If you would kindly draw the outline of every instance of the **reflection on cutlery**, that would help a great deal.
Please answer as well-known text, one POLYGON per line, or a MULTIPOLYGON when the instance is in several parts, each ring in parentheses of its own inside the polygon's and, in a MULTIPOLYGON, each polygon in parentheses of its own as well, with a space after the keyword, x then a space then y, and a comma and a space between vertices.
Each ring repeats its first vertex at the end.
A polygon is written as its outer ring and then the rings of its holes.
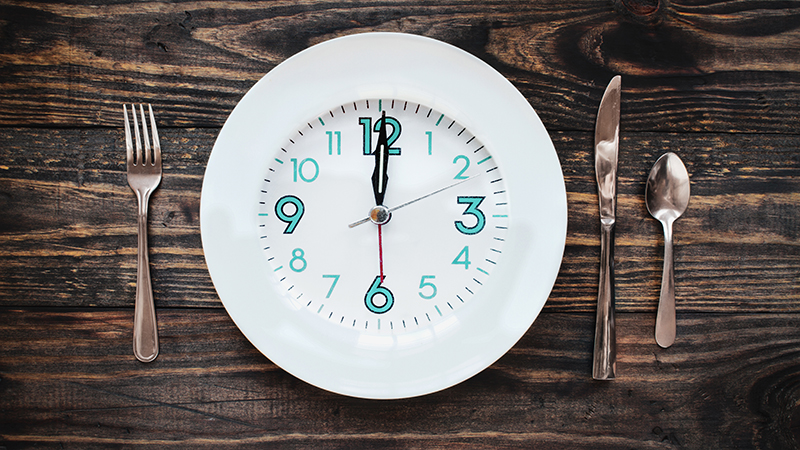
POLYGON ((152 153, 151 150, 143 105, 139 105, 141 115, 144 152, 142 150, 142 138, 139 131, 136 110, 132 104, 132 112, 136 147, 134 151, 127 108, 123 104, 127 156, 126 154, 128 183, 138 198, 138 263, 133 336, 133 348, 135 357, 142 362, 152 362, 157 356, 159 351, 157 329, 149 266, 147 235, 147 219, 149 198, 160 182, 162 175, 161 152, 159 139, 152 107, 148 105, 153 142, 152 153))
POLYGON ((616 346, 614 309, 615 305, 614 280, 614 237, 616 198, 616 189, 619 136, 621 78, 618 74, 611 81, 607 87, 599 107, 595 133, 595 166, 599 200, 601 233, 601 248, 599 286, 593 359, 593 378, 599 380, 610 380, 615 378, 616 346))
POLYGON ((650 172, 646 187, 646 202, 647 208, 651 215, 662 223, 664 234, 664 263, 659 303, 656 321, 655 337, 659 346, 665 349, 674 343, 676 335, 676 323, 672 235, 672 225, 684 212, 688 205, 690 194, 689 175, 682 161, 676 154, 670 152, 661 156, 656 162, 650 172))

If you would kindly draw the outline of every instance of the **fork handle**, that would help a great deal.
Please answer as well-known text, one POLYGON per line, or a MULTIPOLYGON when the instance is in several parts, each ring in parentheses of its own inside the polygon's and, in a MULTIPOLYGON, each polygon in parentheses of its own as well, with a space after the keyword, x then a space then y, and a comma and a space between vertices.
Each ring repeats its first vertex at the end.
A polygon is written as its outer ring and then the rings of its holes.
POLYGON ((138 195, 139 202, 138 225, 138 239, 137 278, 135 304, 133 338, 133 351, 137 359, 142 362, 151 362, 157 357, 159 350, 155 311, 149 265, 147 232, 149 192, 138 195))

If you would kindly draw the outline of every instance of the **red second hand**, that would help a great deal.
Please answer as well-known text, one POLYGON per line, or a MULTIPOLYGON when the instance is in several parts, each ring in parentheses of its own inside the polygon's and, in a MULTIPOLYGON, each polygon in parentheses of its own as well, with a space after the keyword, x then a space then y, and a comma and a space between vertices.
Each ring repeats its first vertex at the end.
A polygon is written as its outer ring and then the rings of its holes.
POLYGON ((385 276, 384 277, 383 259, 382 236, 382 225, 378 223, 378 232, 379 254, 380 276, 381 283, 383 283, 385 276))

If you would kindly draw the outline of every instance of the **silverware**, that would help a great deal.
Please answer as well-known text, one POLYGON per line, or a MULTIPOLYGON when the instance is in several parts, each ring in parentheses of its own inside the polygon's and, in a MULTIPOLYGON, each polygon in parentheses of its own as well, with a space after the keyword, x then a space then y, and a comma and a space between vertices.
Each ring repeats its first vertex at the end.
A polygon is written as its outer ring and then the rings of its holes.
POLYGON ((665 349, 674 343, 676 335, 676 313, 675 306, 672 225, 685 211, 688 205, 690 194, 690 183, 688 173, 682 161, 676 154, 670 152, 661 156, 656 162, 650 172, 646 187, 646 202, 647 208, 651 215, 662 223, 664 234, 664 262, 661 289, 655 329, 655 339, 659 346, 665 349))
POLYGON ((619 131, 621 87, 621 76, 617 75, 610 82, 602 98, 597 117, 595 135, 595 166, 599 201, 601 232, 601 245, 600 270, 593 361, 593 378, 599 380, 610 380, 615 378, 616 360, 616 344, 614 310, 615 306, 614 273, 614 239, 619 131))
POLYGON ((133 346, 134 354, 139 361, 150 362, 156 358, 159 350, 156 320, 149 266, 147 235, 149 197, 159 184, 162 176, 161 149, 152 107, 148 105, 153 142, 152 153, 151 150, 143 105, 139 105, 142 123, 142 132, 144 139, 144 152, 142 152, 142 141, 139 130, 135 106, 131 110, 134 125, 136 149, 134 153, 127 107, 123 104, 127 157, 126 155, 128 183, 138 199, 138 263, 133 336, 133 346))

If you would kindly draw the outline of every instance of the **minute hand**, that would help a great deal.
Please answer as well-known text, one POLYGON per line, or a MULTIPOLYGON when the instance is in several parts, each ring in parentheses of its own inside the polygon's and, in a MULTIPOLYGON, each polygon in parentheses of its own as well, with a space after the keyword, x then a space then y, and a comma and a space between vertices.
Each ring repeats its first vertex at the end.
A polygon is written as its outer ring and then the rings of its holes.
MULTIPOLYGON (((389 209, 390 213, 432 196, 461 184, 468 181, 483 175, 480 173, 456 182, 434 191, 389 209)), ((349 228, 353 228, 360 225, 372 220, 368 217, 355 222, 348 225, 349 228)))
POLYGON ((372 176, 372 184, 376 205, 383 205, 388 179, 387 169, 389 157, 388 146, 388 141, 386 131, 386 114, 383 110, 377 145, 374 151, 375 161, 375 167, 372 176))

